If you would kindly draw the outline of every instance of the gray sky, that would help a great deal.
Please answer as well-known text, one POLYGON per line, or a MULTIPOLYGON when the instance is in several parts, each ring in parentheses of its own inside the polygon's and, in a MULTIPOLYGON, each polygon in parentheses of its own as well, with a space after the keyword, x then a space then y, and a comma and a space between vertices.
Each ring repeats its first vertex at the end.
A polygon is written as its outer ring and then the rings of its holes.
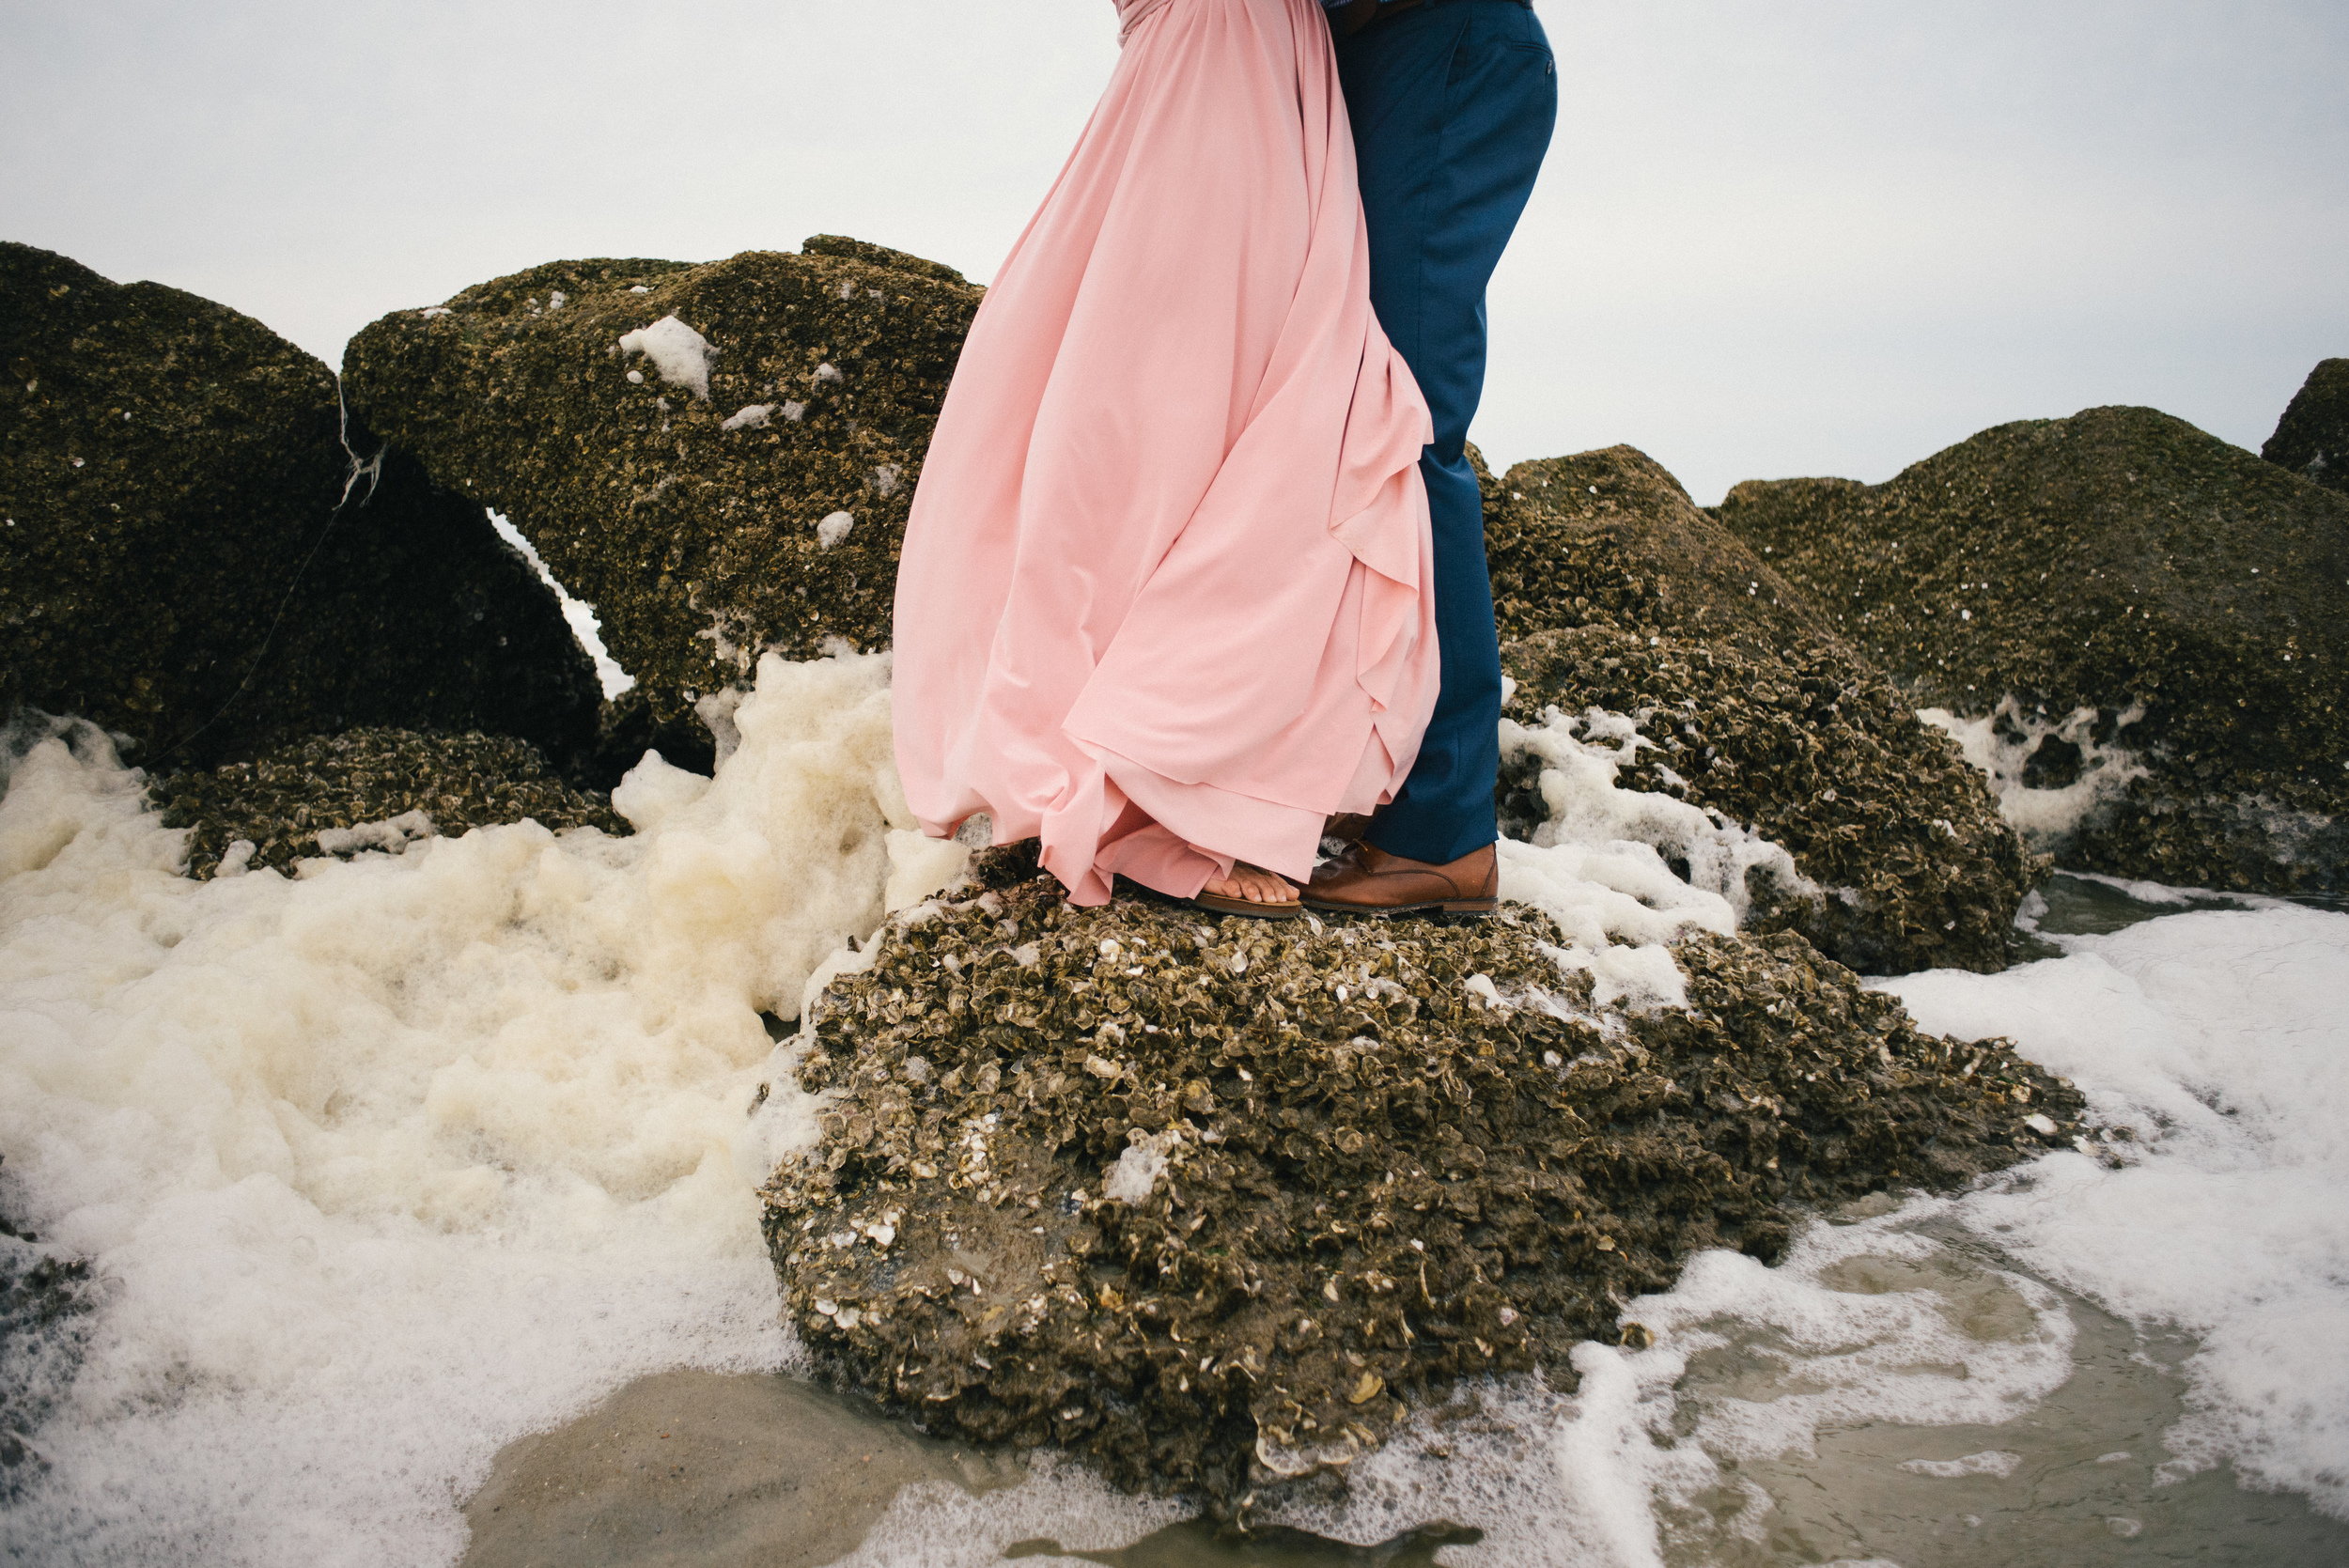
MULTIPOLYGON (((1707 503, 1738 478, 1830 473, 1876 481, 1984 426, 2108 403, 2150 403, 2255 448, 2316 359, 2349 353, 2349 6, 2334 0, 2269 3, 1653 0, 1611 6, 1541 0, 1561 63, 1562 117, 1547 172, 1491 295, 1495 355, 1477 440, 1501 462, 1628 441, 1653 454, 1707 503)), ((1112 0, 866 0, 388 4, 374 0, 0 0, 0 236, 63 252, 116 279, 156 278, 243 309, 330 362, 366 320, 540 261, 591 255, 706 259, 843 231, 989 275, 1070 147, 1115 57, 1112 0)))

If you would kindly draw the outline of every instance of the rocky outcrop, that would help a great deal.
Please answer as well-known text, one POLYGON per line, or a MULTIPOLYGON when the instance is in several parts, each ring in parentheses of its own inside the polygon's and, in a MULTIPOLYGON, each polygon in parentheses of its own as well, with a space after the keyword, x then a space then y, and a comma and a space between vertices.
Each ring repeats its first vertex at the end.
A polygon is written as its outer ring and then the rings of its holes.
POLYGON ((151 786, 166 827, 187 829, 188 874, 201 877, 266 866, 286 872, 298 859, 381 850, 400 853, 421 838, 459 835, 474 827, 532 819, 552 830, 592 825, 618 837, 632 831, 601 792, 575 790, 536 749, 519 740, 473 733, 454 737, 366 727, 273 748, 253 760, 173 775, 151 786))
MULTIPOLYGON (((1743 653, 1727 644, 1593 626, 1538 634, 1504 647, 1503 665, 1516 684, 1505 715, 1532 725, 1551 707, 1575 717, 1593 709, 1635 721, 1639 739, 1624 747, 1617 785, 1685 800, 1786 849, 1821 894, 1757 908, 1745 928, 1751 933, 1797 929, 1822 953, 1865 973, 1901 973, 1943 966, 1993 973, 2010 961, 2015 913, 2041 873, 1971 768, 1945 735, 1923 724, 1885 677, 1833 639, 1788 649, 1782 658, 1743 653)), ((1539 790, 1540 758, 1505 748, 1500 808, 1505 832, 1526 838, 1547 814, 1539 790)))
POLYGON ((2275 431, 2262 448, 2262 457, 2332 490, 2349 492, 2349 359, 2336 358, 2321 361, 2288 406, 2275 431))
MULTIPOLYGON (((1618 447, 1517 465, 1497 480, 1481 465, 1496 607, 1514 690, 1508 716, 1529 725, 1553 706, 1575 717, 1593 707, 1640 721, 1641 737, 1616 783, 1688 800, 1788 849, 1822 896, 1757 908, 1752 930, 1798 929, 1826 954, 1864 972, 1902 972, 1934 966, 1995 970, 2006 964, 2014 916, 2039 874, 1984 784, 1946 737, 1925 725, 1814 602, 1694 503, 1670 474, 1634 447, 1618 447)), ((1519 833, 1541 819, 1538 758, 1512 753, 1501 786, 1501 819, 1519 833)))
POLYGON ((1754 655, 1771 656, 1832 637, 1831 626, 1809 601, 1735 536, 1697 507, 1670 473, 1636 448, 1620 445, 1563 458, 1520 462, 1497 480, 1483 470, 1487 553, 1501 639, 1506 642, 1549 629, 1593 626, 1711 641, 1754 655))
POLYGON ((649 260, 560 261, 481 285, 430 309, 399 311, 363 330, 346 350, 345 388, 354 412, 447 486, 508 516, 569 591, 596 605, 612 655, 639 680, 649 736, 694 740, 696 701, 743 679, 763 648, 809 659, 838 638, 867 649, 886 645, 904 520, 928 437, 980 292, 947 268, 854 241, 818 236, 801 254, 748 253, 705 266, 649 260))
POLYGON ((2112 408, 1988 429, 1877 486, 1820 479, 1746 483, 1731 490, 1718 515, 1817 603, 1834 607, 1834 626, 1888 669, 1919 706, 1942 710, 2030 840, 2067 865, 2183 885, 2289 892, 2339 892, 2349 873, 2349 719, 2341 700, 2349 616, 2349 500, 2153 409, 2112 408))
POLYGON ((369 723, 512 734, 565 756, 591 741, 599 692, 552 595, 490 528, 482 508, 429 483, 412 463, 397 458, 361 471, 346 446, 334 374, 249 317, 151 282, 117 286, 66 258, 19 244, 0 247, 0 713, 21 706, 82 716, 136 742, 132 761, 179 767, 242 754, 284 737, 369 723))
POLYGON ((1523 909, 1478 925, 1212 922, 1184 906, 1132 901, 1079 910, 1034 878, 901 919, 822 1000, 798 1079, 825 1095, 818 1145, 784 1165, 765 1193, 765 1227, 792 1322, 838 1374, 952 1438, 1071 1448, 1124 1487, 1197 1490, 1228 1514, 1283 1480, 1343 1467, 1462 1377, 1538 1368, 1571 1384, 1565 1355, 1582 1338, 1637 1336, 1620 1303, 1668 1285, 1693 1249, 1727 1245, 1770 1259, 1786 1244, 1795 1208, 1895 1185, 1948 1186, 2070 1134, 2081 1102, 1996 1042, 1960 1047, 1918 1033, 1900 1008, 1788 933, 1759 942, 1705 935, 1678 944, 1688 1009, 1602 1017, 1584 973, 1555 961, 1558 929, 1523 909))

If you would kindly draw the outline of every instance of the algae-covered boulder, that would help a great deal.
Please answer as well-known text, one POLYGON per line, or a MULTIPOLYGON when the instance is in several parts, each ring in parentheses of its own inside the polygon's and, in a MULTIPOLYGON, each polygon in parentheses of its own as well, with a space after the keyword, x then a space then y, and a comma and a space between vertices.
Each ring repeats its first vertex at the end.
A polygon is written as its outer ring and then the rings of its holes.
POLYGON ((2349 359, 2332 358, 2320 362, 2289 405, 2261 454, 2265 460, 2281 465, 2330 489, 2349 493, 2349 359))
POLYGON ((944 267, 853 241, 818 236, 799 255, 754 252, 707 265, 613 259, 552 263, 470 288, 435 308, 395 312, 359 333, 346 351, 345 388, 354 411, 447 486, 508 516, 569 591, 596 605, 611 654, 639 680, 653 734, 692 735, 695 700, 743 679, 762 648, 812 658, 836 638, 868 649, 886 645, 903 523, 930 431, 981 291, 944 267))
POLYGON ((1695 505, 1672 475, 1636 448, 1620 445, 1563 458, 1519 462, 1496 481, 1484 472, 1486 545, 1500 633, 1504 642, 1556 629, 1593 625, 1716 641, 1748 652, 1773 653, 1819 642, 1831 629, 1816 609, 1740 541, 1695 505))
POLYGON ((510 737, 471 733, 452 736, 362 727, 275 747, 252 760, 175 774, 149 786, 168 827, 188 829, 188 871, 200 878, 265 865, 284 872, 301 858, 380 850, 400 853, 419 838, 459 835, 474 827, 532 819, 552 830, 592 825, 618 836, 631 831, 601 792, 575 790, 534 747, 510 737))
POLYGON ((2339 891, 2349 872, 2349 718, 2341 704, 2349 616, 2349 500, 2153 409, 2112 408, 1991 428, 1874 487, 1839 480, 1750 481, 1731 490, 1719 518, 1834 616, 1834 626, 1887 668, 1919 706, 1941 710, 2030 841, 2067 865, 2180 884, 2277 891, 2339 891))
POLYGON ((280 738, 365 723, 513 734, 565 755, 592 739, 599 691, 551 592, 492 530, 482 509, 431 485, 415 466, 394 458, 362 472, 347 448, 333 372, 249 317, 152 282, 118 286, 64 257, 19 244, 0 245, 0 713, 23 706, 82 716, 136 742, 132 761, 180 766, 243 753, 280 738))
MULTIPOLYGON (((1824 954, 1863 972, 1895 973, 1942 966, 1992 973, 2008 963, 2015 915, 2039 872, 1974 769, 1946 735, 1922 723, 1888 680, 1832 639, 1775 657, 1743 654, 1727 645, 1592 627, 1539 634, 1505 646, 1502 662, 1516 685, 1505 712, 1514 723, 1563 722, 1618 728, 1616 784, 1686 800, 1787 849, 1819 895, 1780 901, 1749 921, 1748 932, 1797 929, 1824 954)), ((1505 831, 1523 837, 1548 814, 1539 792, 1541 757, 1505 745, 1500 808, 1505 831)))
POLYGON ((1225 1513, 1283 1480, 1344 1467, 1459 1378, 1537 1368, 1571 1384, 1567 1352, 1586 1336, 1615 1338, 1622 1301, 1669 1285, 1692 1250, 1723 1245, 1775 1258, 1799 1206, 1892 1186, 1953 1184, 2068 1134, 2081 1102, 1997 1044, 1956 1046, 1918 1033, 1900 1008, 1788 932, 1760 943, 1704 934, 1676 946, 1689 1006, 1630 1016, 1595 1006, 1590 974, 1560 961, 1560 929, 1527 909, 1478 924, 1216 921, 1164 901, 1073 908, 1048 880, 1033 879, 902 917, 819 1001, 797 1078, 823 1095, 820 1142, 785 1163, 765 1193, 765 1227, 792 1323, 843 1377, 955 1438, 1074 1449, 1120 1486, 1197 1490, 1225 1513))

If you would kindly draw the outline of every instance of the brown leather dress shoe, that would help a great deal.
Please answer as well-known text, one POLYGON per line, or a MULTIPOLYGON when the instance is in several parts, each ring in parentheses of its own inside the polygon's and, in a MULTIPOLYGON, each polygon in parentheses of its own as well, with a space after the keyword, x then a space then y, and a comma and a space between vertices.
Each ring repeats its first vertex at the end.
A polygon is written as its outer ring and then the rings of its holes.
POLYGON ((1498 867, 1496 848, 1489 844, 1448 864, 1438 865, 1392 855, 1363 841, 1350 844, 1343 855, 1320 867, 1302 893, 1303 907, 1324 913, 1396 914, 1439 914, 1475 917, 1490 914, 1497 907, 1498 867))

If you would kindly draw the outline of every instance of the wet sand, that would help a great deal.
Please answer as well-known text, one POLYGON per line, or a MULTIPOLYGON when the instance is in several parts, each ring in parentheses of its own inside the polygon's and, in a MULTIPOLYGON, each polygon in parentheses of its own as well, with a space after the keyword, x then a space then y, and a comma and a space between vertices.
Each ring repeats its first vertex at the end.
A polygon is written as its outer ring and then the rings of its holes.
POLYGON ((948 1482, 976 1493, 1017 1483, 1027 1473, 1020 1460, 931 1441, 840 1396, 788 1375, 676 1372, 639 1379, 568 1426, 518 1440, 499 1452, 492 1477, 464 1506, 473 1537, 463 1568, 820 1568, 855 1549, 904 1485, 926 1481, 948 1482))

